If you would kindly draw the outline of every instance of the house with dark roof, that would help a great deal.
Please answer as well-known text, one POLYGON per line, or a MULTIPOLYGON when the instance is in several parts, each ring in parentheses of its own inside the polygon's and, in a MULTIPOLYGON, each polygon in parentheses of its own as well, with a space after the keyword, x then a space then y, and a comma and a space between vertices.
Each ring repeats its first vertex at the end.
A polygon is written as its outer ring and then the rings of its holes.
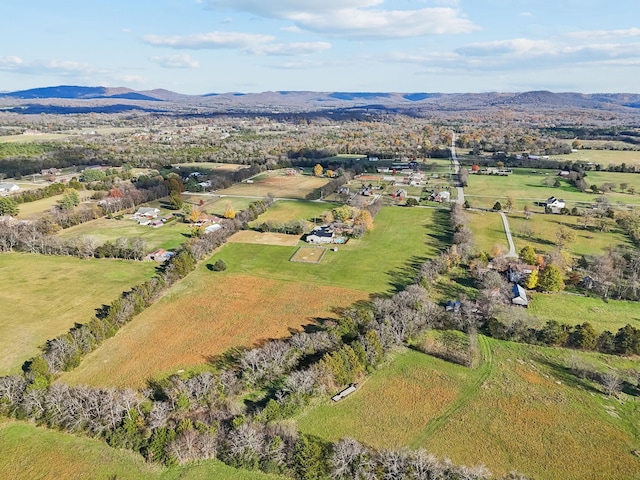
POLYGON ((327 225, 316 227, 306 236, 306 243, 319 244, 331 243, 334 241, 335 233, 331 227, 327 225))

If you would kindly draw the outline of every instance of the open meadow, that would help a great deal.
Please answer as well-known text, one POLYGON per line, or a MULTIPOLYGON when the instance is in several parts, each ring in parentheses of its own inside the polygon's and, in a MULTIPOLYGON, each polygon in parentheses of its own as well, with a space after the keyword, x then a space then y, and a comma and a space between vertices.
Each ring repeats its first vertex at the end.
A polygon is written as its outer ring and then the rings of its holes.
POLYGON ((62 194, 30 202, 18 204, 18 212, 17 219, 26 219, 37 216, 50 210, 52 207, 56 206, 58 201, 62 199, 63 195, 62 194))
POLYGON ((581 217, 550 214, 539 214, 533 215, 527 221, 521 213, 512 213, 507 215, 516 250, 520 250, 527 245, 531 245, 537 252, 542 253, 548 252, 556 248, 557 239, 556 233, 563 227, 575 233, 575 242, 566 246, 573 256, 604 254, 608 248, 615 245, 626 246, 632 246, 628 236, 612 220, 608 222, 611 230, 607 232, 600 231, 592 225, 588 229, 584 229, 581 223, 581 217))
MULTIPOLYGON (((596 149, 598 144, 602 145, 602 141, 595 141, 591 143, 588 141, 581 141, 585 146, 594 145, 593 149, 584 149, 565 155, 554 156, 554 159, 562 161, 587 162, 591 162, 599 164, 605 168, 609 165, 619 165, 623 163, 627 165, 633 165, 640 166, 640 151, 636 150, 628 151, 614 150, 596 149)), ((621 143, 617 146, 629 148, 629 145, 621 143)), ((614 142, 604 142, 607 143, 616 143, 614 142)))
POLYGON ((334 308, 346 307, 357 301, 368 299, 368 293, 351 289, 316 285, 309 283, 286 281, 209 271, 204 264, 168 291, 162 299, 139 315, 99 348, 85 358, 79 367, 61 377, 62 381, 72 384, 107 385, 122 387, 144 387, 147 380, 182 369, 202 368, 230 349, 253 346, 264 340, 289 336, 292 330, 299 330, 321 318, 335 317, 334 308))
MULTIPOLYGON (((469 175, 468 185, 465 189, 465 196, 472 207, 483 208, 492 208, 496 201, 500 201, 504 209, 504 203, 509 196, 514 200, 514 209, 522 211, 526 204, 534 211, 543 212, 543 207, 535 207, 533 202, 541 202, 552 196, 563 199, 570 210, 574 206, 587 206, 592 204, 599 195, 589 191, 581 192, 564 180, 557 176, 558 170, 540 170, 516 168, 510 176, 485 175, 469 175), (557 177, 560 181, 560 187, 547 186, 543 183, 548 179, 555 180, 557 177)), ((631 195, 627 193, 620 193, 619 188, 620 183, 627 183, 631 186, 636 187, 636 191, 640 192, 640 175, 628 173, 604 172, 587 172, 586 182, 590 186, 594 183, 599 186, 606 182, 611 182, 616 186, 616 190, 606 195, 611 203, 640 204, 640 195, 631 195)))
POLYGON ((362 290, 371 293, 388 293, 411 282, 415 273, 414 267, 439 251, 449 239, 449 233, 447 229, 448 215, 446 211, 422 208, 384 207, 374 219, 374 228, 361 239, 350 239, 346 244, 337 246, 338 252, 328 251, 320 264, 302 264, 289 261, 297 247, 228 244, 215 255, 212 260, 223 259, 228 265, 226 273, 235 273, 266 278, 362 290))
POLYGON ((104 217, 71 227, 60 231, 58 235, 64 238, 73 238, 88 237, 101 244, 107 241, 114 241, 119 238, 140 238, 145 241, 147 251, 152 251, 159 248, 170 250, 174 249, 184 242, 190 233, 190 226, 179 219, 155 228, 148 225, 140 225, 128 215, 121 219, 109 219, 104 217))
POLYGON ((314 218, 319 218, 322 212, 335 208, 341 205, 327 202, 299 201, 278 200, 263 214, 258 219, 251 223, 252 227, 268 221, 283 223, 296 220, 302 220, 313 221, 314 218))
POLYGON ((640 329, 640 307, 637 302, 613 300, 604 301, 600 298, 586 297, 575 295, 533 293, 529 309, 529 313, 545 321, 552 320, 573 325, 589 322, 598 333, 608 329, 615 334, 618 329, 628 324, 640 329))
POLYGON ((228 188, 215 192, 222 195, 231 195, 253 197, 264 197, 271 193, 274 197, 302 199, 306 199, 313 195, 321 188, 329 182, 328 178, 305 175, 299 175, 288 176, 281 170, 269 172, 255 177, 252 183, 245 182, 236 184, 228 188))
POLYGON ((251 165, 246 165, 230 163, 204 162, 189 162, 185 163, 181 163, 176 165, 181 168, 185 167, 197 169, 201 171, 213 171, 234 172, 243 169, 249 168, 251 165))
POLYGON ((40 352, 38 348, 47 340, 64 333, 76 323, 84 323, 90 321, 97 308, 114 300, 125 290, 152 277, 156 265, 150 262, 136 262, 106 259, 93 259, 85 260, 71 257, 48 256, 6 252, 0 255, 0 304, 2 308, 0 327, 0 374, 17 373, 23 362, 40 352))
POLYGON ((111 448, 102 440, 79 436, 39 427, 29 423, 8 420, 0 423, 0 478, 15 480, 50 479, 63 480, 77 480, 89 478, 100 479, 141 480, 147 479, 166 480, 198 480, 213 479, 238 480, 277 480, 283 477, 229 467, 216 460, 201 461, 190 465, 181 467, 163 468, 156 464, 146 462, 140 455, 128 450, 111 448))
MULTIPOLYGON (((441 458, 448 457, 456 464, 485 465, 495 474, 504 474, 515 469, 530 478, 551 479, 635 479, 640 468, 640 459, 632 453, 640 441, 635 425, 640 419, 635 397, 626 394, 619 400, 603 395, 592 383, 573 377, 566 368, 573 351, 536 347, 481 338, 481 345, 485 351, 484 363, 475 369, 458 366, 413 351, 397 354, 391 362, 372 374, 354 394, 336 404, 328 400, 299 416, 298 424, 303 431, 333 440, 349 435, 364 443, 379 448, 423 448, 441 458)), ((590 363, 606 368, 602 355, 577 353, 590 363)), ((606 361, 615 365, 628 366, 628 361, 610 356, 606 361)))
MULTIPOLYGON (((470 210, 466 212, 469 226, 474 235, 475 247, 477 251, 481 252, 491 253, 495 246, 500 248, 506 253, 509 249, 507 238, 501 216, 497 212, 477 211, 470 210)), ((510 228, 513 232, 511 225, 510 228)))
POLYGON ((171 289, 161 300, 146 310, 95 351, 87 356, 78 368, 62 376, 62 381, 76 384, 87 383, 93 385, 142 386, 150 378, 178 370, 204 366, 217 356, 232 348, 252 346, 266 339, 288 336, 291 329, 299 329, 322 318, 335 318, 335 308, 347 307, 358 301, 369 299, 369 294, 393 291, 413 279, 412 264, 435 253, 445 233, 435 220, 439 212, 434 209, 383 208, 376 218, 376 227, 361 240, 352 240, 340 246, 338 252, 328 252, 319 265, 289 261, 298 247, 292 246, 230 243, 221 248, 207 263, 223 259, 229 268, 223 272, 211 272, 204 264, 171 289))

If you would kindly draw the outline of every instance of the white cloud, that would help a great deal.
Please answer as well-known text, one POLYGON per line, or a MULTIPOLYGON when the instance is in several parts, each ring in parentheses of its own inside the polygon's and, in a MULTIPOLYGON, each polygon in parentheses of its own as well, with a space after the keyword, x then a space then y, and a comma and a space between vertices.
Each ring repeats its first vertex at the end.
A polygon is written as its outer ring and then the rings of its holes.
POLYGON ((549 55, 558 53, 558 47, 550 41, 544 40, 534 40, 522 38, 513 39, 471 44, 467 46, 457 49, 456 52, 463 56, 476 57, 481 57, 501 55, 549 55))
MULTIPOLYGON (((209 0, 209 7, 240 10, 265 17, 291 20, 301 29, 326 34, 351 38, 401 38, 445 34, 470 33, 480 28, 465 18, 457 8, 440 7, 405 10, 389 10, 382 8, 383 0, 277 0, 273 1, 255 0, 209 0)), ((456 6, 457 2, 446 1, 446 4, 456 6)))
POLYGON ((143 36, 143 41, 148 44, 154 46, 160 46, 181 49, 205 49, 228 48, 248 48, 274 40, 274 37, 269 35, 250 34, 239 32, 211 32, 209 33, 188 35, 182 36, 177 35, 171 36, 154 35, 152 34, 143 36))
POLYGON ((282 31, 283 31, 291 33, 300 33, 302 30, 298 27, 294 25, 294 26, 283 27, 279 29, 282 31))
POLYGON ((534 15, 530 12, 521 12, 520 15, 522 17, 531 17, 534 15))
POLYGON ((570 38, 581 39, 598 39, 621 38, 627 38, 640 36, 640 28, 634 28, 613 30, 605 30, 585 31, 568 33, 566 36, 570 38))
POLYGON ((472 22, 460 16, 457 11, 449 8, 426 8, 419 10, 371 11, 367 10, 347 9, 340 10, 320 15, 314 15, 307 12, 294 13, 289 16, 301 28, 315 32, 348 37, 373 39, 414 37, 438 34, 446 34, 469 33, 478 29, 472 22))
POLYGON ((252 53, 263 55, 286 56, 295 56, 308 55, 321 52, 331 48, 331 44, 327 42, 293 42, 295 43, 277 44, 266 44, 254 47, 252 53))
POLYGON ((20 57, 14 56, 2 56, 0 59, 0 69, 7 70, 16 68, 23 64, 24 62, 20 57))
POLYGON ((152 61, 166 68, 196 68, 200 67, 200 63, 195 59, 194 59, 187 54, 178 54, 177 55, 157 56, 151 57, 152 61))

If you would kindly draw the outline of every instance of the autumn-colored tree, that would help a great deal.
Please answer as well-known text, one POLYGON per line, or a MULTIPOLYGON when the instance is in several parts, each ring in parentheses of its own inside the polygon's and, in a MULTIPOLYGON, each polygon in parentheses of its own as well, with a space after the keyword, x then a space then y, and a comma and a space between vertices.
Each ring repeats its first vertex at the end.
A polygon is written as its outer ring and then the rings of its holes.
POLYGON ((235 212, 232 205, 231 204, 227 204, 226 207, 224 214, 224 218, 231 219, 235 218, 235 212))
POLYGON ((556 242, 559 247, 563 248, 570 244, 574 243, 576 240, 576 235, 574 231, 563 226, 556 232, 556 242))
POLYGON ((539 277, 538 270, 534 269, 529 275, 525 283, 525 287, 530 290, 536 288, 538 283, 539 277))
POLYGON ((195 208, 194 207, 189 215, 189 221, 190 219, 191 223, 195 223, 199 221, 202 214, 202 213, 199 209, 195 208))
POLYGON ((505 207, 508 212, 510 212, 513 208, 515 203, 513 198, 509 196, 508 196, 506 200, 505 207))
POLYGON ((354 220, 354 225, 362 225, 367 231, 373 229, 373 219, 369 211, 364 209, 359 212, 354 220))
POLYGON ((322 165, 318 164, 317 163, 314 167, 313 172, 314 172, 314 176, 322 176, 323 172, 323 168, 322 165))
POLYGON ((123 194, 121 190, 117 188, 113 187, 109 192, 109 197, 114 198, 122 198, 123 196, 123 194))
POLYGON ((527 205, 525 205, 524 208, 524 216, 526 220, 529 220, 531 217, 531 211, 529 206, 527 205))
POLYGON ((330 178, 333 178, 335 176, 335 172, 332 170, 328 169, 325 171, 325 175, 330 178))

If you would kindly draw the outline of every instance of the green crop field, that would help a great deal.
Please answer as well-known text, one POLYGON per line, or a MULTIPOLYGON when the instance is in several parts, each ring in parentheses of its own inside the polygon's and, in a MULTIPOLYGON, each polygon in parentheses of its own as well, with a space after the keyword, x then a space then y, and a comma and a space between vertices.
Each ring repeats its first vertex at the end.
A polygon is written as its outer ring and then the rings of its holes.
POLYGON ((116 299, 120 293, 152 276, 155 266, 152 262, 135 262, 105 259, 86 260, 70 257, 35 255, 8 252, 0 254, 0 302, 3 312, 0 317, 0 374, 14 373, 20 370, 22 363, 38 353, 38 347, 49 339, 64 333, 77 322, 82 323, 89 321, 99 307, 116 299))
POLYGON ((50 479, 63 480, 72 480, 88 478, 97 479, 105 479, 140 480, 144 479, 173 480, 227 479, 232 480, 275 480, 284 478, 255 471, 235 469, 225 465, 218 461, 203 461, 183 467, 166 468, 146 462, 143 457, 131 451, 111 448, 101 440, 74 435, 38 427, 28 423, 13 421, 0 422, 0 478, 15 480, 50 479))
MULTIPOLYGON (((511 197, 514 201, 514 209, 522 210, 526 204, 535 211, 544 211, 543 207, 534 207, 534 202, 543 201, 552 196, 565 200, 569 209, 575 206, 590 206, 599 195, 588 191, 584 193, 579 191, 565 180, 560 179, 560 187, 546 186, 544 180, 550 178, 555 180, 558 170, 541 170, 523 169, 514 169, 514 173, 508 176, 484 175, 469 175, 468 185, 465 189, 465 194, 472 207, 485 208, 492 208, 496 201, 500 201, 503 207, 507 198, 511 197)), ((605 182, 613 182, 618 188, 620 183, 627 183, 631 186, 636 186, 636 190, 640 192, 640 175, 625 173, 603 172, 588 172, 585 180, 589 186, 594 183, 599 186, 605 182)), ((606 195, 612 203, 622 202, 628 204, 640 204, 640 195, 631 195, 617 191, 606 195)))
POLYGON ((549 214, 535 214, 527 221, 521 213, 507 214, 515 246, 517 251, 530 244, 537 252, 548 252, 556 248, 556 233, 562 227, 572 230, 575 234, 576 239, 575 243, 568 245, 567 249, 574 255, 578 256, 583 255, 602 254, 610 247, 614 245, 623 245, 632 246, 629 238, 617 226, 614 221, 609 222, 611 230, 607 232, 601 232, 592 226, 586 231, 581 224, 581 217, 549 214))
POLYGON ((586 321, 591 323, 598 332, 608 330, 614 333, 626 324, 630 324, 636 328, 640 328, 640 307, 637 302, 609 300, 605 303, 602 299, 563 294, 550 294, 534 293, 530 304, 529 313, 543 320, 553 320, 573 325, 582 323, 586 321))
POLYGON ((424 448, 441 458, 448 457, 456 464, 485 465, 495 474, 503 474, 516 469, 528 477, 545 479, 634 479, 640 470, 640 460, 632 452, 639 447, 640 439, 636 426, 640 416, 634 397, 625 395, 619 400, 605 396, 595 385, 572 376, 565 367, 571 355, 578 355, 604 371, 608 364, 627 369, 629 361, 595 354, 575 353, 571 350, 543 348, 481 338, 485 359, 481 366, 473 370, 447 363, 416 352, 399 353, 390 363, 372 374, 353 395, 336 404, 327 402, 311 408, 297 420, 301 430, 329 439, 351 436, 366 444, 381 448, 424 448))
POLYGON ((339 245, 337 252, 328 251, 321 264, 315 265, 297 263, 288 261, 298 247, 289 247, 237 244, 227 244, 212 260, 224 259, 228 266, 226 274, 237 273, 274 279, 304 282, 362 290, 373 293, 384 293, 411 282, 414 274, 412 266, 435 254, 449 239, 446 228, 447 212, 422 208, 384 207, 374 220, 374 228, 361 239, 351 240, 345 245, 339 245))
POLYGON ((163 248, 169 250, 174 249, 184 242, 190 233, 190 226, 179 219, 168 223, 158 228, 154 228, 148 225, 140 225, 127 214, 123 219, 113 219, 101 218, 63 230, 58 234, 62 237, 69 238, 89 237, 93 239, 99 244, 109 241, 114 241, 119 238, 141 238, 145 240, 147 251, 152 251, 158 248, 163 248))

